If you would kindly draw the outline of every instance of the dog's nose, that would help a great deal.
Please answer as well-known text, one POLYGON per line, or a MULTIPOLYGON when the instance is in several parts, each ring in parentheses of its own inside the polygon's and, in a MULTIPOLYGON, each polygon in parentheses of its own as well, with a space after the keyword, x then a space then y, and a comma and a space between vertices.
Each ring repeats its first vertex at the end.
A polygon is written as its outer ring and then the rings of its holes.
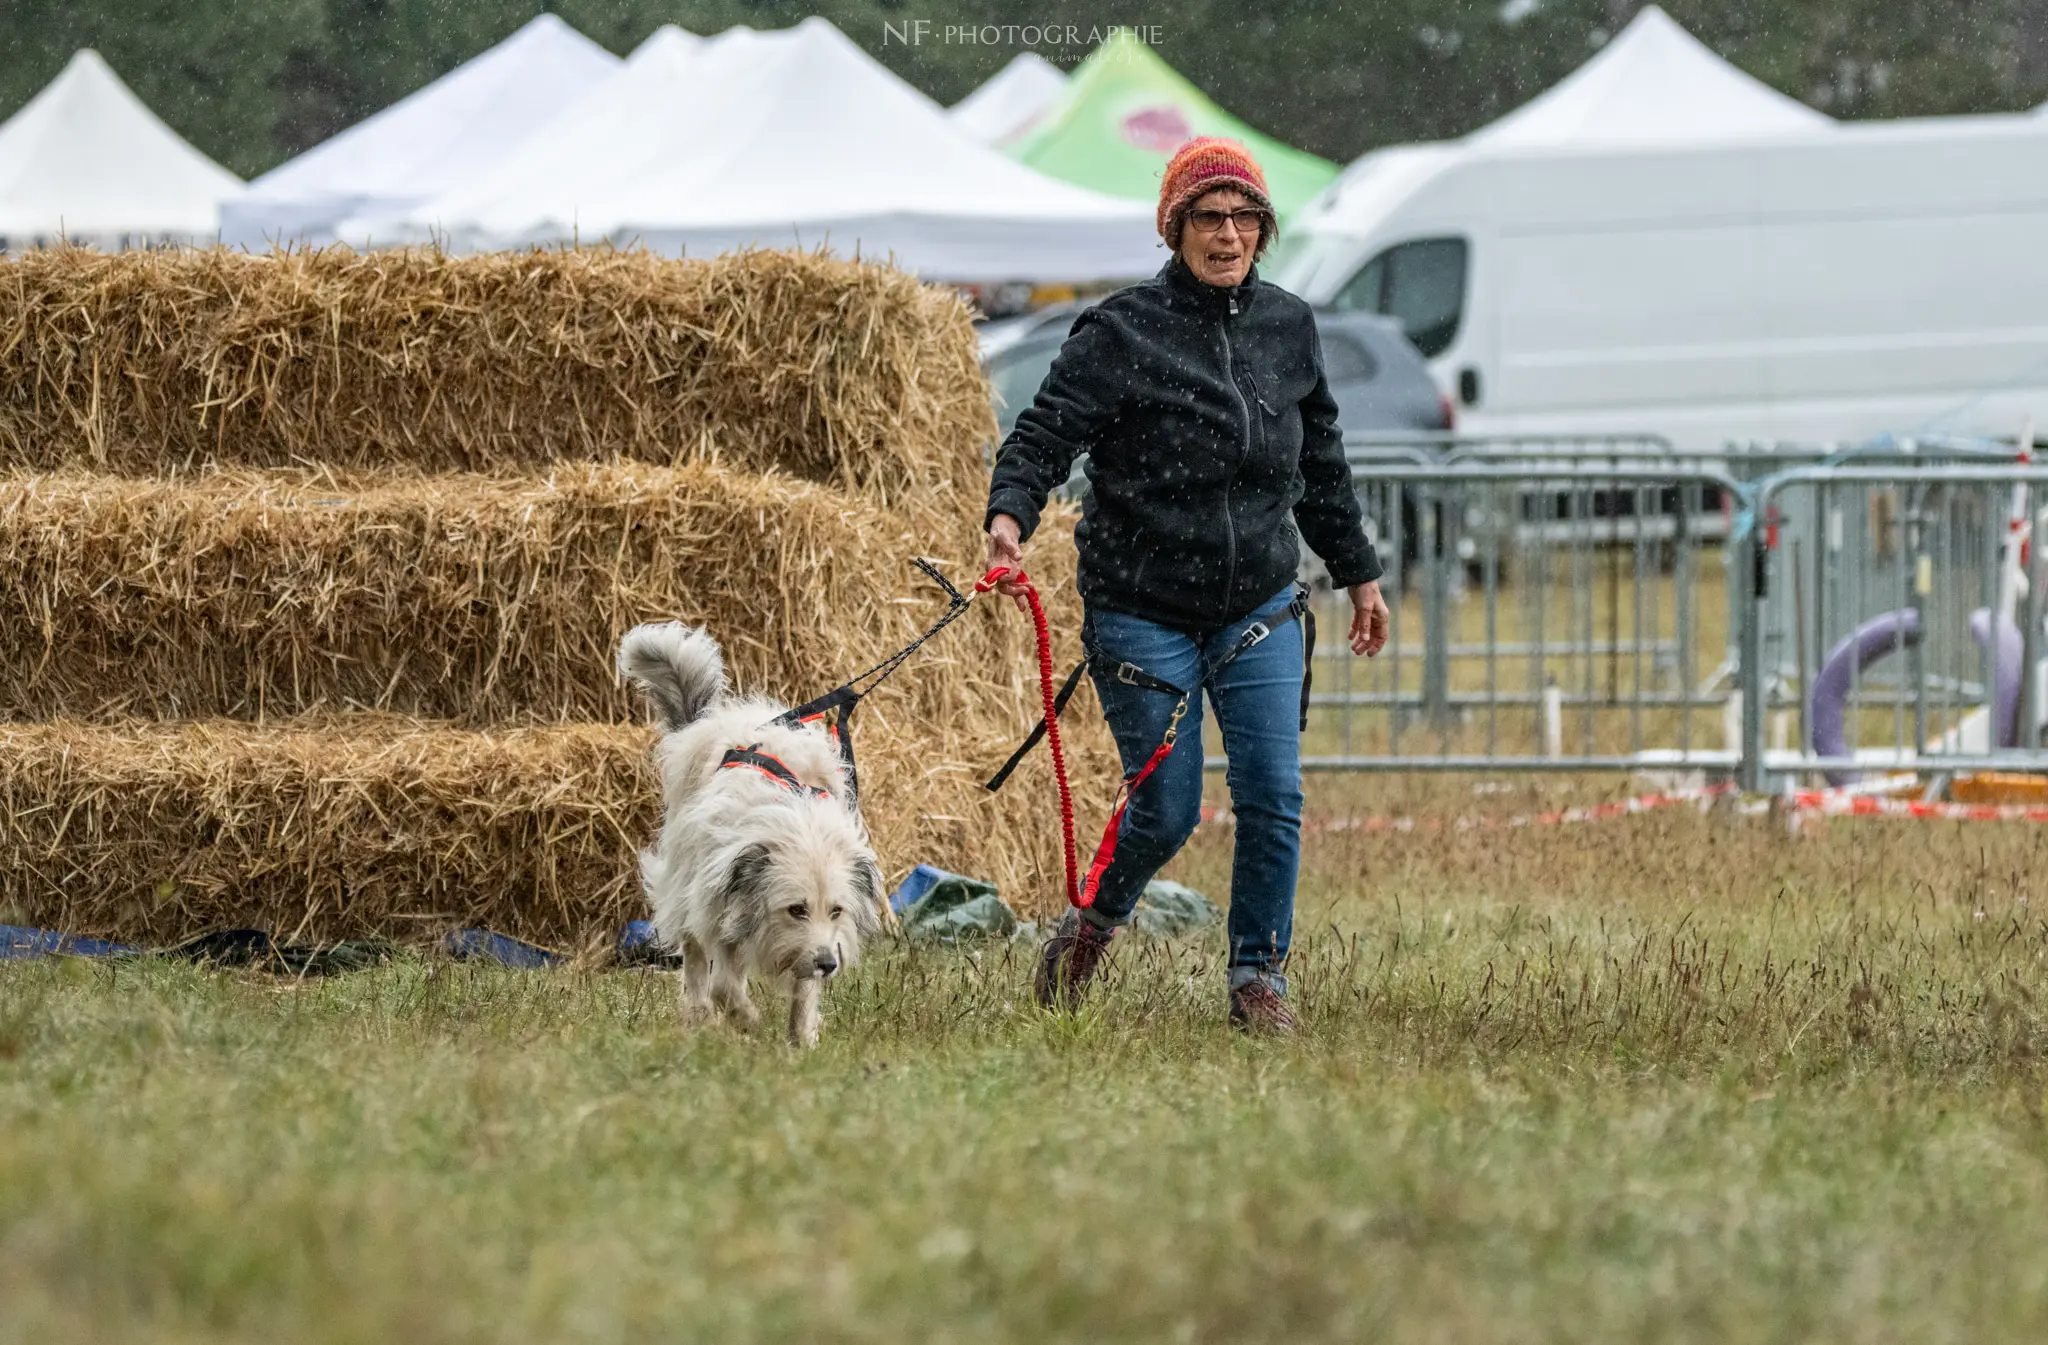
POLYGON ((814 959, 814 968, 817 975, 823 977, 829 977, 837 971, 839 964, 838 958, 833 952, 828 951, 818 953, 814 959))

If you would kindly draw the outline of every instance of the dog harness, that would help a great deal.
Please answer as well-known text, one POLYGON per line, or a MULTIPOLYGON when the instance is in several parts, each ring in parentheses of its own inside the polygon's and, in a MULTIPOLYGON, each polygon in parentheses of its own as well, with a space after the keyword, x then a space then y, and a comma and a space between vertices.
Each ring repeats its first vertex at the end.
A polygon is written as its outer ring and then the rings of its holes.
POLYGON ((892 675, 907 659, 965 611, 970 603, 931 561, 919 556, 910 562, 943 589, 949 601, 946 611, 913 641, 889 657, 837 687, 776 717, 771 724, 790 728, 823 722, 829 735, 836 740, 845 766, 848 807, 858 810, 859 783, 854 755, 852 718, 859 701, 892 675))
POLYGON ((833 797, 828 790, 805 783, 778 758, 761 750, 759 743, 748 746, 729 748, 720 760, 720 768, 740 768, 751 769, 769 777, 793 793, 806 794, 824 801, 833 797))

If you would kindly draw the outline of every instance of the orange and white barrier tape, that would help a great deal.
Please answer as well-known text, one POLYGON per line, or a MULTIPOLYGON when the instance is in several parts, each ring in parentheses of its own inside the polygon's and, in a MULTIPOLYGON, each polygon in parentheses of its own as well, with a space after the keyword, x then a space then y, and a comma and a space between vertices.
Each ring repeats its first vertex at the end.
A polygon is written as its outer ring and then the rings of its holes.
MULTIPOLYGON (((1354 831, 1375 832, 1462 831, 1579 824, 1635 815, 1691 804, 1705 810, 1716 799, 1736 792, 1733 784, 1720 784, 1690 789, 1646 794, 1610 802, 1538 813, 1503 816, 1463 816, 1452 818, 1379 817, 1303 818, 1303 833, 1354 831)), ((1204 823, 1227 826, 1234 825, 1234 816, 1229 810, 1204 807, 1201 816, 1204 823)))
POLYGON ((1835 817, 1883 817, 1931 820, 2048 822, 2048 806, 2024 805, 1972 804, 1904 799, 1868 794, 1838 795, 1833 791, 1816 791, 1793 795, 1793 811, 1804 816, 1835 817))
MULTIPOLYGON (((1382 817, 1303 818, 1304 834, 1353 831, 1402 833, 1482 830, 1584 824, 1647 813, 1690 804, 1705 810, 1717 799, 1736 793, 1734 784, 1719 784, 1691 789, 1640 795, 1610 802, 1538 813, 1501 816, 1461 816, 1452 818, 1382 817)), ((1898 818, 1982 822, 2005 821, 2048 823, 2048 804, 1974 804, 1899 798, 1875 792, 1868 786, 1797 792, 1789 797, 1790 811, 1797 817, 1898 818)), ((1235 818, 1229 810, 1204 806, 1200 818, 1205 825, 1234 826, 1235 818)), ((1768 799, 1746 800, 1741 811, 1760 814, 1771 806, 1768 799)))

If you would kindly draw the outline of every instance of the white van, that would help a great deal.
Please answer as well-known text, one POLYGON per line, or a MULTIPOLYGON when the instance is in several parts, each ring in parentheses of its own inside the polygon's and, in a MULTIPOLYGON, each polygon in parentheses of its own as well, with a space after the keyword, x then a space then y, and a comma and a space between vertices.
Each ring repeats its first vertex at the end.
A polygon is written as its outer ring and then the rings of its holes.
POLYGON ((2048 426, 2048 117, 1984 116, 1836 125, 1766 139, 1693 145, 1491 149, 1469 144, 1398 147, 1362 158, 1295 220, 1272 270, 1276 279, 1319 306, 1395 315, 1459 405, 1459 429, 1476 433, 1661 433, 1686 450, 1751 440, 1852 441, 1883 433, 2015 434, 2029 417, 2048 426))

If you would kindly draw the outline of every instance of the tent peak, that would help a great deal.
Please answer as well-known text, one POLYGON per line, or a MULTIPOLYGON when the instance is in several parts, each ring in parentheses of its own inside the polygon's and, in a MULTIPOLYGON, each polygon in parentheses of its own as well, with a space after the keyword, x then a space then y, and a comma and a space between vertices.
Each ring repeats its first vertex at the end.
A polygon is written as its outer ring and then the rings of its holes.
POLYGON ((95 50, 76 50, 61 73, 0 126, 0 236, 22 239, 65 235, 113 243, 134 238, 207 239, 215 234, 217 201, 240 188, 240 180, 181 138, 138 97, 95 50))
MULTIPOLYGON (((628 59, 638 59, 645 53, 673 49, 677 51, 692 51, 703 45, 705 39, 673 23, 664 23, 658 27, 631 52, 628 59)), ((742 28, 728 29, 728 33, 742 30, 742 28)))
POLYGON ((1058 67, 1035 52, 1021 52, 949 110, 949 116, 955 125, 975 140, 999 147, 1016 140, 1032 128, 1066 88, 1067 76, 1058 67))
POLYGON ((1079 65, 1037 122, 1005 149, 1019 161, 1067 181, 1134 200, 1156 202, 1162 172, 1174 152, 1189 139, 1201 136, 1220 136, 1244 143, 1261 165, 1283 220, 1335 177, 1338 166, 1264 134, 1220 106, 1166 62, 1156 49, 1128 29, 1119 28, 1079 65))
POLYGON ((1568 77, 1505 116, 1465 136, 1466 144, 1491 148, 1720 140, 1797 132, 1832 124, 1831 119, 1750 75, 1718 55, 1655 4, 1645 6, 1626 27, 1568 77))
POLYGON ((1060 73, 1057 66, 1036 52, 1025 51, 1019 53, 1003 66, 1003 73, 1018 68, 1051 70, 1056 73, 1060 73))
POLYGON ((535 16, 515 32, 551 31, 562 30, 574 31, 566 21, 551 11, 545 11, 535 16))
POLYGON ((621 66, 621 59, 555 15, 545 13, 446 73, 265 174, 243 195, 222 205, 221 218, 224 241, 258 247, 289 239, 316 244, 334 241, 333 226, 350 214, 423 199, 529 135, 621 66))

